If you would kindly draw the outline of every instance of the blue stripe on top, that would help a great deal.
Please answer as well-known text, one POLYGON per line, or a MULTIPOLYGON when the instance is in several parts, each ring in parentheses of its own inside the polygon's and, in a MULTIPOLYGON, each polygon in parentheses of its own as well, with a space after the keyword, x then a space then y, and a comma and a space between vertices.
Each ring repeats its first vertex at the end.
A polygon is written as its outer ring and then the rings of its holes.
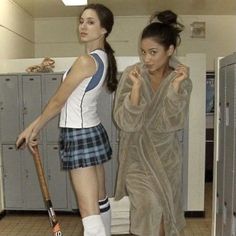
POLYGON ((99 56, 97 54, 93 53, 89 55, 93 56, 98 64, 98 69, 96 73, 94 74, 87 87, 86 88, 85 92, 87 92, 95 88, 99 83, 102 77, 104 70, 104 66, 103 62, 99 56))

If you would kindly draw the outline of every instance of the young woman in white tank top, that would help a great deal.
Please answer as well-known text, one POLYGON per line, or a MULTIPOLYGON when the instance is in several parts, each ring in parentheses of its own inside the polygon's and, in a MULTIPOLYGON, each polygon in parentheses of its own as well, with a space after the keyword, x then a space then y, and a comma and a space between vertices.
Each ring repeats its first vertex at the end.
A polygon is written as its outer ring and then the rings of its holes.
POLYGON ((50 120, 61 112, 60 121, 60 135, 59 139, 60 155, 63 169, 69 170, 77 198, 84 228, 84 236, 110 236, 110 208, 108 200, 106 196, 104 170, 103 163, 110 159, 112 152, 106 132, 100 121, 97 111, 97 99, 105 82, 108 89, 111 92, 115 91, 117 84, 116 74, 117 70, 114 52, 106 40, 112 29, 114 21, 113 14, 108 8, 101 4, 90 4, 85 7, 80 16, 79 25, 80 41, 85 44, 87 54, 78 57, 70 68, 65 74, 61 85, 42 112, 18 137, 16 143, 17 147, 24 139, 26 144, 22 147, 28 146, 34 153, 34 146, 38 143, 37 138, 40 131, 46 124, 50 120))

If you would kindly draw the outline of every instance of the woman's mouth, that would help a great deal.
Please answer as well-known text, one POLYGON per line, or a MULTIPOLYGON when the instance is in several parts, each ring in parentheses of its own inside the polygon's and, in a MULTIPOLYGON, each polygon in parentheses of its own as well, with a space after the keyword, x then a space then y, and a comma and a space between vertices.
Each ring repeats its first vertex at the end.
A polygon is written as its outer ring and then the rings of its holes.
POLYGON ((83 37, 87 36, 87 33, 83 32, 82 33, 81 31, 80 36, 83 37))

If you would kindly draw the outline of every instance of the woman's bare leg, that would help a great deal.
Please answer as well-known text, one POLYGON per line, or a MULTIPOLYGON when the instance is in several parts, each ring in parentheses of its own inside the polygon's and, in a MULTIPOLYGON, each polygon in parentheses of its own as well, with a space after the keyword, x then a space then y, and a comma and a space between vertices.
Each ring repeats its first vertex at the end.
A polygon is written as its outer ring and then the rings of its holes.
POLYGON ((98 199, 101 200, 105 198, 106 196, 105 178, 105 172, 103 164, 99 165, 97 165, 96 168, 96 172, 98 184, 99 188, 98 186, 98 199))
POLYGON ((105 179, 105 173, 104 166, 102 165, 97 165, 96 167, 98 183, 99 183, 99 204, 100 212, 104 226, 105 226, 106 234, 108 236, 112 235, 111 234, 111 213, 110 204, 108 198, 106 194, 105 179))
POLYGON ((96 169, 95 165, 91 167, 81 168, 74 169, 70 171, 72 181, 76 195, 80 211, 82 218, 90 215, 99 214, 98 199, 99 192, 98 187, 99 189, 97 177, 96 169))
POLYGON ((97 178, 96 166, 81 168, 74 169, 70 171, 72 181, 76 195, 84 228, 84 236, 106 236, 104 224, 103 224, 98 204, 99 194, 99 184, 97 178))

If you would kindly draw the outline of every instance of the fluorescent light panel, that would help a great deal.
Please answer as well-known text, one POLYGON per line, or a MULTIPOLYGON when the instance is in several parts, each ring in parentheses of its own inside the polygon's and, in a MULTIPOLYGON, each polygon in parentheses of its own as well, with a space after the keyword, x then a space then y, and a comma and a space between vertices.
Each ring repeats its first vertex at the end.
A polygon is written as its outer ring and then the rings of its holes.
POLYGON ((64 5, 69 6, 78 6, 87 5, 87 0, 62 0, 64 4, 64 5))

